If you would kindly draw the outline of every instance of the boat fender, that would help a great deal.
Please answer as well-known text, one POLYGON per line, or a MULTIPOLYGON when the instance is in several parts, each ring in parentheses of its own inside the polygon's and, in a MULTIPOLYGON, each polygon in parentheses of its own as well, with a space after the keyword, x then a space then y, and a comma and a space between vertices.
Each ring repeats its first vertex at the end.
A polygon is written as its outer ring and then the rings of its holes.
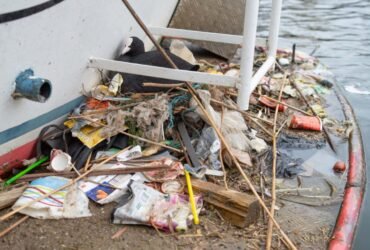
POLYGON ((51 94, 52 88, 51 82, 49 80, 39 77, 35 76, 33 70, 29 68, 22 72, 16 77, 15 84, 15 89, 11 96, 15 99, 20 98, 26 98, 30 100, 43 103, 47 101, 51 94))

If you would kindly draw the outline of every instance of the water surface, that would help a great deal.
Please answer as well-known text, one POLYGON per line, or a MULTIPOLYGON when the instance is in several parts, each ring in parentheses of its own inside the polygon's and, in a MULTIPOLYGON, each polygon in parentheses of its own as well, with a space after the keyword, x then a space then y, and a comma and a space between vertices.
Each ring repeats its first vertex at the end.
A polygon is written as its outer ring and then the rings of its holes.
MULTIPOLYGON (((309 53, 316 49, 314 56, 318 57, 336 75, 340 88, 352 105, 354 109, 361 128, 367 156, 367 162, 370 162, 370 79, 370 0, 292 0, 283 0, 283 7, 280 31, 280 46, 291 46, 292 43, 296 43, 298 49, 309 53)), ((368 187, 364 204, 363 205, 355 240, 354 249, 370 249, 370 239, 369 235, 370 227, 370 191, 368 187)), ((259 35, 266 35, 269 17, 271 0, 262 0, 260 6, 259 35)), ((369 180, 370 170, 367 170, 369 180)), ((370 181, 366 186, 370 187, 370 181)))

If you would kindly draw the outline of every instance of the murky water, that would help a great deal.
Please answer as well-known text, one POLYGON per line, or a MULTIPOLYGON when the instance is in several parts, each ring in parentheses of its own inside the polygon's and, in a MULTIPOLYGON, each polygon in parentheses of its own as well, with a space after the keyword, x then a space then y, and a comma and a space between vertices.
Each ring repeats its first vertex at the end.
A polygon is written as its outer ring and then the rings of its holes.
MULTIPOLYGON (((298 49, 310 53, 316 48, 314 55, 320 58, 336 76, 341 89, 353 106, 362 131, 363 139, 367 153, 367 162, 370 162, 370 47, 370 0, 283 0, 283 8, 280 32, 280 47, 290 47, 292 43, 296 43, 298 49)), ((354 249, 369 249, 370 241, 368 234, 370 227, 370 182, 368 182, 365 202, 364 202, 354 245, 354 249)), ((270 0, 262 0, 260 6, 260 21, 259 34, 266 36, 270 10, 270 0)), ((368 169, 368 180, 370 180, 370 169, 368 169)))

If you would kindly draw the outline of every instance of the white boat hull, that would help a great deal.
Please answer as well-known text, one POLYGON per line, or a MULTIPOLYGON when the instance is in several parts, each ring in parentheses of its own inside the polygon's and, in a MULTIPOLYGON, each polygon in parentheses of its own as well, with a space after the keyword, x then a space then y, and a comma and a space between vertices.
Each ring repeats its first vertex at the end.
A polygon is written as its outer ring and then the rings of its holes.
MULTIPOLYGON (((2 119, 0 126, 0 167, 10 159, 10 153, 19 147, 35 140, 41 128, 47 124, 56 122, 63 119, 72 109, 82 101, 82 89, 88 89, 100 79, 100 73, 91 69, 87 69, 88 60, 91 55, 106 58, 113 58, 119 50, 125 38, 133 35, 143 38, 144 34, 136 23, 120 0, 82 0, 78 1, 66 0, 62 1, 28 0, 22 1, 3 1, 0 5, 0 73, 1 77, 0 92, 0 115, 2 119), (28 68, 34 69, 35 75, 50 80, 52 87, 52 93, 49 99, 44 103, 38 103, 24 98, 13 99, 11 95, 14 90, 14 83, 18 74, 28 68), (29 8, 46 2, 58 2, 41 11, 5 22, 3 17, 10 13, 19 14, 18 10, 29 8)), ((177 0, 145 0, 145 4, 139 0, 130 0, 132 5, 147 25, 166 27, 177 4, 177 0)), ((147 40, 146 46, 151 46, 147 40)))

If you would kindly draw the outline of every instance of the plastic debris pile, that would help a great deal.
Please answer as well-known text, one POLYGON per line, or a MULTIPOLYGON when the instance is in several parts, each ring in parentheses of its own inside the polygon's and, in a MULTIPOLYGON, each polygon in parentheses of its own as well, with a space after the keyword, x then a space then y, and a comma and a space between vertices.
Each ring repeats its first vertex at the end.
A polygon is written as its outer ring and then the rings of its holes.
MULTIPOLYGON (((254 196, 242 187, 240 175, 235 177, 235 167, 230 154, 225 149, 210 122, 184 86, 165 87, 160 83, 157 91, 145 92, 145 83, 135 89, 143 89, 142 93, 128 93, 124 91, 126 83, 122 74, 116 73, 112 79, 102 79, 102 83, 92 89, 83 103, 74 109, 64 123, 44 128, 39 135, 36 161, 15 177, 7 180, 3 192, 10 192, 12 184, 30 182, 27 188, 16 194, 5 206, 12 205, 13 210, 35 218, 44 219, 72 218, 92 216, 89 210, 89 200, 97 204, 117 203, 116 208, 112 212, 112 224, 137 224, 148 225, 167 232, 176 231, 186 231, 193 223, 197 224, 202 210, 209 209, 208 203, 221 210, 223 216, 236 226, 245 227, 259 220, 260 209, 254 196), (239 208, 232 207, 232 203, 239 203, 239 208), (249 201, 240 205, 241 198, 249 201), (191 178, 184 178, 190 172, 191 178)), ((276 126, 281 134, 278 144, 277 177, 291 179, 307 171, 304 160, 288 153, 290 148, 313 149, 325 148, 327 144, 323 128, 328 128, 331 132, 344 137, 350 128, 329 117, 324 108, 327 104, 323 96, 332 91, 333 82, 332 77, 315 58, 297 51, 293 63, 291 50, 278 50, 278 65, 260 83, 251 96, 250 111, 240 111, 236 104, 237 90, 196 84, 197 94, 208 113, 219 127, 233 154, 256 186, 261 186, 260 192, 269 196, 270 179, 272 170, 272 152, 271 139, 275 110, 279 112, 276 126), (282 90, 281 101, 277 101, 282 90)), ((172 52, 192 64, 198 63, 200 71, 235 76, 239 75, 239 65, 232 63, 213 64, 204 60, 197 61, 182 42, 176 40, 171 47, 172 52)), ((259 66, 266 56, 266 49, 259 46, 256 50, 255 67, 259 66)), ((335 168, 337 172, 344 171, 342 166, 335 168)), ((150 83, 151 90, 155 87, 156 83, 150 83)))

